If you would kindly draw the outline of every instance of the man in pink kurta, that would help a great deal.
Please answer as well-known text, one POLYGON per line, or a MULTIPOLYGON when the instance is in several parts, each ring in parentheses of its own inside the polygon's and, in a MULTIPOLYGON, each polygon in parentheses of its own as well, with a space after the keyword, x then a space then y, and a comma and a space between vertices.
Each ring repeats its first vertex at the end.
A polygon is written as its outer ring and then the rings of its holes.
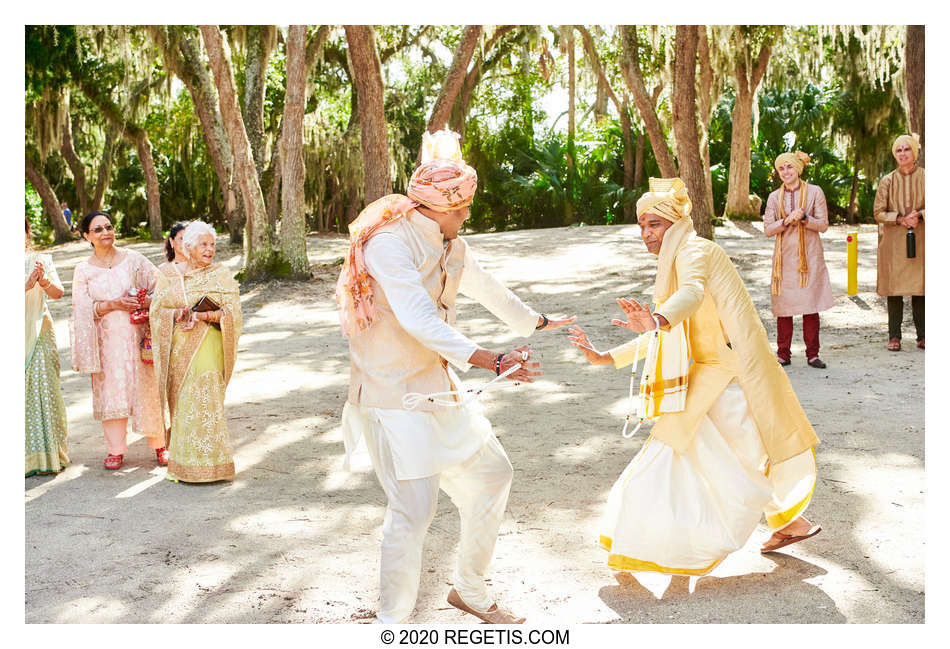
POLYGON ((820 233, 826 231, 829 225, 826 201, 822 189, 816 185, 806 183, 798 177, 807 162, 807 154, 799 152, 779 155, 775 164, 784 184, 769 195, 764 215, 764 234, 777 239, 773 262, 773 278, 771 294, 772 309, 777 321, 777 358, 782 365, 790 365, 791 353, 790 349, 793 327, 792 316, 801 315, 803 322, 803 335, 808 365, 819 369, 827 366, 819 357, 819 312, 833 307, 833 299, 828 270, 824 259, 820 233))

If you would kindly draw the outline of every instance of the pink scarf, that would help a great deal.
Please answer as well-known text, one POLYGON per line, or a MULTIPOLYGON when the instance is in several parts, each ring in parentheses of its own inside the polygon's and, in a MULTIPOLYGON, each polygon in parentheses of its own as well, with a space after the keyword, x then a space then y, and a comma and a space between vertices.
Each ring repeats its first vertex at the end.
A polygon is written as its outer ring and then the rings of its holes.
POLYGON ((364 245, 382 227, 405 217, 409 211, 421 204, 436 211, 445 212, 468 206, 473 199, 477 185, 477 175, 474 169, 463 162, 441 158, 423 162, 414 172, 409 182, 408 197, 398 194, 387 195, 369 204, 349 226, 350 246, 337 282, 336 293, 341 326, 344 336, 350 337, 371 326, 377 315, 373 290, 364 257, 364 245))

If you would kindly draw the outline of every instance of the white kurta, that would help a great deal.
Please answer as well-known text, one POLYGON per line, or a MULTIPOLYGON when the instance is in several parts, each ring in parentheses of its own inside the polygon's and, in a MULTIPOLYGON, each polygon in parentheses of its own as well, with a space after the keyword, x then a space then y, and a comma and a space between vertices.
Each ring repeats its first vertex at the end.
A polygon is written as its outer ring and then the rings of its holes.
MULTIPOLYGON (((477 404, 426 412, 358 406, 348 403, 344 407, 342 422, 343 436, 347 455, 345 468, 370 425, 378 423, 387 433, 397 479, 404 480, 432 476, 470 457, 478 451, 492 433, 490 424, 477 404)), ((467 361, 479 346, 441 319, 436 306, 423 286, 409 248, 397 237, 384 232, 372 237, 363 250, 367 268, 383 290, 399 324, 411 335, 461 370, 468 370, 471 366, 467 361)), ((521 336, 528 336, 535 330, 539 315, 482 268, 468 249, 466 253, 459 291, 479 302, 521 336)), ((456 390, 463 389, 460 380, 452 369, 446 369, 456 390)))
MULTIPOLYGON (((513 470, 506 455, 477 403, 426 412, 356 405, 348 401, 344 408, 342 426, 347 456, 345 466, 361 441, 365 438, 376 475, 387 497, 380 562, 380 599, 376 620, 387 623, 405 622, 414 608, 420 581, 424 536, 436 511, 439 489, 447 492, 457 507, 461 518, 458 560, 452 583, 463 601, 476 610, 486 611, 494 601, 484 582, 509 494, 513 470)), ((375 235, 364 247, 365 264, 384 295, 402 330, 455 366, 465 370, 478 345, 448 325, 423 283, 418 269, 421 262, 398 236, 385 232, 375 235)), ((522 337, 534 332, 539 315, 480 267, 466 245, 459 291, 478 301, 522 337)), ((440 262, 444 289, 446 259, 463 240, 444 241, 440 262)), ((451 368, 445 368, 454 389, 462 390, 461 383, 451 368)))

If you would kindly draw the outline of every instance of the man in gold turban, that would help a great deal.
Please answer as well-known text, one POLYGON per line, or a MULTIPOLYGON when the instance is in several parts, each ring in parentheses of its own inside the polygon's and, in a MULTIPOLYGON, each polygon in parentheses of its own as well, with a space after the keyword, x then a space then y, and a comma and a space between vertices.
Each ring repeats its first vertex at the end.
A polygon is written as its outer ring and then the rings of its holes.
POLYGON ((600 543, 608 552, 608 567, 631 572, 648 588, 662 595, 672 574, 706 575, 730 553, 744 546, 763 514, 774 533, 761 550, 766 553, 815 535, 821 530, 801 515, 811 500, 817 473, 813 447, 819 442, 785 374, 772 355, 764 327, 735 267, 720 246, 696 235, 690 215, 691 203, 682 180, 650 179, 650 190, 636 202, 642 239, 650 252, 659 256, 654 292, 655 310, 630 298, 616 300, 627 318, 611 323, 643 334, 639 338, 605 352, 598 352, 580 326, 571 327, 570 341, 593 364, 630 365, 646 355, 641 392, 649 407, 639 415, 657 418, 650 437, 611 489, 600 531, 600 543), (644 337, 654 341, 644 346, 644 337))
POLYGON ((925 349, 925 305, 924 301, 925 287, 925 169, 916 164, 921 144, 916 134, 897 137, 891 149, 899 167, 881 179, 874 200, 873 213, 878 225, 879 240, 877 274, 877 293, 887 297, 889 340, 886 349, 900 352, 904 302, 903 296, 911 296, 912 315, 916 330, 917 348, 925 349), (907 242, 910 232, 914 240, 915 255, 910 257, 907 242))
POLYGON ((486 307, 520 336, 528 337, 536 330, 553 330, 575 320, 550 318, 531 309, 482 268, 458 232, 468 215, 477 184, 476 172, 463 161, 456 134, 446 130, 424 135, 422 161, 410 179, 407 196, 392 194, 370 204, 350 226, 351 245, 336 288, 342 328, 350 343, 350 388, 341 421, 348 461, 363 438, 388 504, 383 527, 380 567, 380 597, 376 620, 383 623, 403 623, 414 610, 420 580, 424 537, 436 511, 440 487, 452 498, 461 516, 459 558, 448 603, 489 623, 521 623, 525 620, 499 608, 484 582, 507 501, 513 473, 509 459, 492 431, 491 425, 474 403, 461 403, 461 383, 449 363, 465 371, 474 365, 497 375, 522 364, 508 379, 528 383, 541 374, 540 362, 530 361, 531 351, 526 345, 506 354, 486 350, 454 329, 456 294, 461 291, 486 307), (457 407, 443 407, 445 393, 453 393, 457 407), (417 406, 404 399, 423 395, 417 406))

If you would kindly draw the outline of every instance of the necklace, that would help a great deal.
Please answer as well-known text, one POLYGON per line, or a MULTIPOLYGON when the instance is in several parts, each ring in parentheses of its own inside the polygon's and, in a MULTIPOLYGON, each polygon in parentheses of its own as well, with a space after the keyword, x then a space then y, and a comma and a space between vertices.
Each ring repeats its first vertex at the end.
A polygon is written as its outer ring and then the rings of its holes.
POLYGON ((113 263, 117 255, 118 251, 113 247, 112 251, 108 258, 108 262, 105 258, 101 259, 94 252, 94 257, 107 267, 109 269, 113 268, 113 263))

